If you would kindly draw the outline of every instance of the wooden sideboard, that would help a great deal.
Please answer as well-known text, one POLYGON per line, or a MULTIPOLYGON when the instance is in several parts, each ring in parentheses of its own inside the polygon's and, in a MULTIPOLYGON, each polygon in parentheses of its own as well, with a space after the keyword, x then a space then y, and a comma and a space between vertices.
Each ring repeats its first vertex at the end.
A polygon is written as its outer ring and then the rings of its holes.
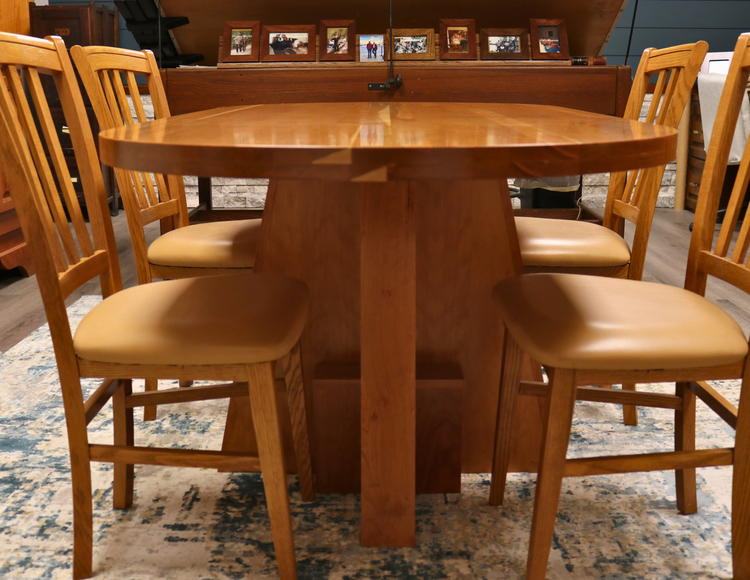
POLYGON ((199 68, 167 69, 163 74, 172 114, 181 114, 220 106, 301 102, 416 102, 425 101, 448 102, 522 103, 554 105, 609 115, 622 116, 631 86, 631 70, 629 66, 556 66, 533 64, 512 66, 479 61, 469 63, 441 62, 419 65, 411 63, 395 63, 395 73, 403 77, 403 87, 389 91, 368 91, 367 83, 384 81, 388 76, 387 66, 375 67, 358 63, 302 63, 284 66, 263 64, 238 69, 199 68))

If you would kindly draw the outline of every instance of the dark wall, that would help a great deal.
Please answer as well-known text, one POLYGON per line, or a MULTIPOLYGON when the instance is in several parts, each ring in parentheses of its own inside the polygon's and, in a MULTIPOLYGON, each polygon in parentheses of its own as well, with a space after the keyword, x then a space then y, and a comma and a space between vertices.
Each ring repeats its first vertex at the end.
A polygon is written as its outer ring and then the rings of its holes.
MULTIPOLYGON (((629 64, 635 69, 645 48, 652 47, 659 48, 703 40, 709 42, 709 52, 732 51, 740 33, 750 30, 750 0, 639 0, 630 52, 629 64)), ((610 64, 624 64, 635 0, 629 0, 604 52, 610 64)), ((124 20, 120 17, 120 32, 121 46, 125 48, 138 49, 135 38, 126 30, 124 20)), ((50 5, 81 4, 81 0, 50 0, 50 5)), ((115 8, 112 0, 98 0, 97 4, 115 8)))
MULTIPOLYGON (((661 48, 703 40, 709 43, 709 52, 731 52, 740 33, 750 30, 750 1, 744 0, 639 0, 628 64, 636 68, 643 50, 650 47, 661 48)), ((629 0, 604 52, 609 64, 624 64, 628 39, 633 16, 635 0, 629 0)))

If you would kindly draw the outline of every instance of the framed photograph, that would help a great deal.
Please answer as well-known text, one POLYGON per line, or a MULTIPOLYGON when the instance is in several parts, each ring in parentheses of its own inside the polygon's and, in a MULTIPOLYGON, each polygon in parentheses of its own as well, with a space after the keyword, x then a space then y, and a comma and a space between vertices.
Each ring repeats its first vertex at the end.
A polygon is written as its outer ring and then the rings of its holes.
POLYGON ((260 54, 260 25, 258 21, 230 21, 225 23, 222 51, 222 58, 223 62, 258 62, 260 54))
POLYGON ((271 62, 316 61, 316 25, 289 25, 263 26, 260 51, 261 62, 271 62))
POLYGON ((385 57, 386 51, 385 36, 382 34, 371 34, 369 35, 363 34, 357 36, 359 49, 358 54, 358 60, 361 62, 383 62, 387 59, 385 57))
MULTIPOLYGON (((393 36, 392 47, 394 60, 433 60, 436 58, 434 29, 393 29, 393 36)), ((386 50, 385 55, 386 61, 389 57, 388 48, 390 41, 389 34, 386 34, 386 50)))
POLYGON ((480 56, 482 60, 530 60, 529 45, 529 37, 527 29, 482 29, 480 32, 480 56))
POLYGON ((565 60, 569 59, 569 52, 567 34, 565 20, 561 19, 546 20, 542 19, 532 19, 530 24, 531 28, 531 50, 533 59, 548 60, 565 60))
POLYGON ((320 40, 319 61, 355 61, 357 49, 356 43, 355 26, 355 20, 324 20, 320 22, 319 32, 320 40))
POLYGON ((440 60, 476 60, 477 55, 475 20, 471 19, 440 19, 440 35, 439 39, 440 55, 440 60))

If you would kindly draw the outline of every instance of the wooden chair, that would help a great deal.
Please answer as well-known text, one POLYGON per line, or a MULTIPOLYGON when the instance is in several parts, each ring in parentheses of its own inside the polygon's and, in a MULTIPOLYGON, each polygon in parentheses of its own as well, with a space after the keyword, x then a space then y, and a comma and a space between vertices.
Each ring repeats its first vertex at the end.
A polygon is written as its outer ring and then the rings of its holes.
POLYGON ((33 257, 58 365, 70 447, 74 524, 73 578, 88 578, 92 572, 92 498, 90 462, 114 462, 114 507, 126 510, 133 502, 133 464, 144 464, 262 472, 280 578, 297 578, 290 510, 273 372, 276 360, 282 361, 292 422, 293 442, 303 499, 314 497, 301 369, 297 343, 305 321, 310 297, 304 283, 281 276, 248 273, 168 281, 122 290, 114 236, 95 147, 71 61, 59 36, 42 40, 0 32, 0 159, 33 257), (133 407, 249 395, 259 455, 205 450, 142 447, 134 446, 133 407), (42 74, 51 75, 57 87, 74 148, 89 211, 91 238, 84 222, 40 80, 42 74), (94 277, 100 278, 104 300, 83 319, 73 337, 63 301, 73 290, 94 277), (192 379, 234 382, 133 394, 130 384, 131 377, 192 379), (87 426, 111 397, 113 403, 114 445, 88 444, 87 426), (87 400, 83 399, 80 377, 107 377, 87 400), (20 75, 24 75, 42 132, 37 131, 20 75), (69 224, 59 197, 63 196, 70 218, 69 224), (44 151, 50 152, 51 168, 44 151))
MULTIPOLYGON (((628 172, 613 173, 610 178, 604 217, 602 226, 573 220, 553 220, 520 216, 515 219, 525 272, 554 272, 584 274, 641 280, 652 221, 665 166, 628 172), (635 225, 632 251, 623 237, 625 219, 635 225)), ((644 51, 634 78, 624 117, 635 121, 639 119, 652 75, 658 75, 645 122, 676 128, 679 124, 685 105, 690 102, 690 94, 708 49, 707 42, 700 42, 662 49, 649 48, 644 51)), ((626 404, 623 408, 624 423, 637 426, 637 408, 626 404)), ((636 390, 635 384, 625 384, 623 390, 636 390)))
MULTIPOLYGON (((641 280, 652 219, 665 166, 653 168, 611 174, 609 185, 603 226, 572 220, 550 220, 542 218, 518 217, 516 222, 525 272, 554 272, 575 273, 641 280), (622 237, 625 219, 636 225, 632 251, 622 237)), ((663 49, 645 49, 634 78, 624 117, 635 121, 639 119, 652 75, 659 74, 645 122, 676 128, 679 122, 708 47, 707 42, 700 42, 663 49)))
POLYGON ((709 274, 750 293, 750 268, 746 262, 750 240, 750 221, 746 221, 730 254, 730 247, 742 200, 750 180, 750 148, 746 149, 717 244, 712 248, 719 201, 731 140, 750 71, 750 34, 743 34, 738 40, 707 156, 690 247, 685 289, 638 281, 566 274, 528 274, 504 280, 496 286, 493 297, 507 328, 490 499, 492 505, 502 504, 517 394, 546 397, 548 404, 536 489, 526 579, 544 579, 563 477, 676 469, 678 510, 686 515, 697 511, 695 467, 734 465, 732 509, 732 554, 735 580, 750 580, 750 372, 747 340, 738 324, 720 308, 702 297, 709 274), (615 403, 629 403, 675 410, 675 452, 565 460, 576 399, 615 403), (736 431, 735 448, 695 450, 695 415, 696 395, 736 431), (607 383, 677 381, 674 395, 604 390, 586 386, 607 383), (545 366, 550 378, 549 384, 519 381, 522 352, 526 352, 545 366), (739 407, 733 406, 705 380, 742 379, 739 407))
MULTIPOLYGON (((230 273, 253 268, 261 223, 260 219, 221 221, 189 225, 183 177, 158 175, 115 168, 115 173, 121 193, 128 223, 139 283, 151 282, 153 278, 173 279, 230 273), (161 235, 148 247, 143 227, 158 220, 161 222, 161 235)), ((73 46, 71 53, 102 129, 108 129, 147 121, 147 117, 135 75, 143 75, 147 81, 156 119, 170 118, 170 112, 156 61, 151 51, 135 51, 109 47, 91 46, 87 47, 73 46), (132 111, 128 101, 128 94, 133 104, 132 111), (128 83, 123 83, 123 73, 128 83)), ((144 420, 156 419, 156 407, 144 407, 144 420)), ((156 381, 147 381, 146 390, 157 390, 156 381)))
MULTIPOLYGON (((139 283, 148 283, 154 278, 172 279, 230 273, 253 267, 261 219, 212 222, 189 225, 183 178, 115 169, 116 176, 121 192, 133 246, 139 283), (162 235, 147 248, 143 227, 157 220, 161 220, 162 235)), ((88 46, 73 46, 70 52, 80 75, 102 130, 145 122, 147 117, 135 75, 145 76, 156 119, 170 118, 170 113, 157 64, 151 51, 134 51, 110 47, 88 46), (131 98, 137 121, 128 102, 128 94, 131 98), (123 74, 128 84, 123 83, 123 74)))

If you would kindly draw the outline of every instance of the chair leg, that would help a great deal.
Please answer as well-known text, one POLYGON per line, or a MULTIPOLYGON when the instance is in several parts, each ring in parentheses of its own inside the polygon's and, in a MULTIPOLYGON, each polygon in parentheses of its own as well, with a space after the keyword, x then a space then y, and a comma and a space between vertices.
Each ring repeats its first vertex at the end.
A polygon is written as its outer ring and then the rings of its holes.
POLYGON ((513 429, 513 424, 524 356, 523 352, 506 328, 504 335, 504 344, 502 362, 502 370, 498 403, 496 429, 489 504, 495 506, 502 505, 504 500, 504 493, 506 485, 508 466, 511 452, 513 429))
POLYGON ((311 462, 306 401, 299 343, 292 350, 282 361, 291 420, 296 460, 302 500, 307 502, 315 500, 314 482, 311 462))
MULTIPOLYGON (((144 406, 143 421, 152 421, 156 419, 157 415, 157 406, 153 405, 144 406)), ((158 390, 158 379, 145 379, 145 391, 149 392, 158 390)))
MULTIPOLYGON (((134 416, 133 409, 126 408, 125 400, 132 392, 132 380, 120 380, 120 387, 113 396, 113 415, 114 445, 134 446, 134 416)), ((134 464, 114 463, 113 507, 117 509, 127 509, 132 506, 133 498, 134 464)))
MULTIPOLYGON (((675 395, 682 398, 683 410, 675 410, 675 451, 695 451, 696 403, 696 397, 686 382, 677 382, 675 389, 675 395)), ((697 502, 697 495, 696 468, 691 468, 676 470, 676 493, 678 510, 685 515, 696 513, 698 509, 697 502)))
POLYGON ((746 375, 743 382, 738 409, 738 418, 735 443, 732 502, 732 544, 733 576, 734 580, 750 580, 750 484, 750 419, 750 390, 746 371, 746 375))
POLYGON ((565 369, 552 369, 551 374, 550 406, 544 428, 543 441, 538 471, 526 574, 526 580, 545 580, 561 489, 576 397, 575 370, 565 369))
MULTIPOLYGON (((632 426, 637 426, 638 424, 637 406, 633 405, 623 405, 623 420, 624 424, 632 426)), ((622 389, 629 391, 636 391, 636 383, 622 383, 622 389)))
POLYGON ((67 376, 66 369, 60 368, 60 376, 67 428, 70 455, 73 507, 73 580, 79 580, 91 577, 93 556, 93 517, 91 471, 91 465, 83 399, 80 395, 80 378, 67 376))
POLYGON ((297 576, 289 500, 284 461, 283 448, 275 395, 273 369, 271 363, 247 365, 250 402, 266 497, 280 580, 296 580, 297 576))
POLYGON ((80 580, 92 577, 93 550, 93 514, 91 480, 90 461, 76 461, 71 455, 71 473, 73 493, 73 527, 74 531, 73 554, 73 580, 80 580), (77 468, 77 463, 86 463, 77 468))

